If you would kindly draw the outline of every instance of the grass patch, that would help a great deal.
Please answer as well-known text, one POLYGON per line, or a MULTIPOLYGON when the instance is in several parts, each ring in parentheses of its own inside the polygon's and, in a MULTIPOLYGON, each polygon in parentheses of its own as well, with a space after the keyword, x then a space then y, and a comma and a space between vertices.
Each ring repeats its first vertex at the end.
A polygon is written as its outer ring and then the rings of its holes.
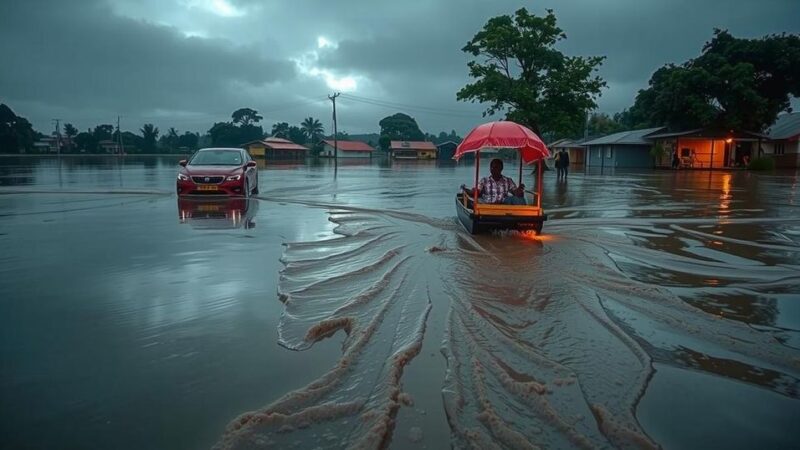
POLYGON ((773 170, 775 167, 775 162, 773 158, 769 157, 761 157, 755 159, 750 162, 747 168, 750 170, 773 170))

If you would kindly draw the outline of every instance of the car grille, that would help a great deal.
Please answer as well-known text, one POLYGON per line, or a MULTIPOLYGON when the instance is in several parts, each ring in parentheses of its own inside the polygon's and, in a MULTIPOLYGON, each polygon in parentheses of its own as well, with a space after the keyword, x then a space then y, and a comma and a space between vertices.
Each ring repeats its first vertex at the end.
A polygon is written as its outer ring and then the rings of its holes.
POLYGON ((195 183, 200 184, 219 184, 223 182, 224 177, 220 176, 210 176, 206 177, 202 176, 193 176, 192 179, 195 183))

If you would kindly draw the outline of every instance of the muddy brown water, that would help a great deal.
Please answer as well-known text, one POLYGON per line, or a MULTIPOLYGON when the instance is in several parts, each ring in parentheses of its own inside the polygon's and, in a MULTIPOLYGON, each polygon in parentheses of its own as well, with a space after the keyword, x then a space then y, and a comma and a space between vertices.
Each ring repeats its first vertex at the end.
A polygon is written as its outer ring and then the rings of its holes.
MULTIPOLYGON (((512 233, 470 236, 457 224, 452 196, 456 188, 474 177, 470 166, 434 162, 346 161, 335 172, 329 161, 261 166, 261 194, 245 202, 179 202, 173 192, 177 158, 5 157, 0 159, 0 440, 3 448, 468 448, 795 448, 800 415, 800 215, 797 172, 774 173, 661 171, 584 173, 574 169, 565 183, 546 173, 544 203, 550 217, 540 238, 512 233)), ((517 168, 508 162, 505 173, 516 178, 517 168)))

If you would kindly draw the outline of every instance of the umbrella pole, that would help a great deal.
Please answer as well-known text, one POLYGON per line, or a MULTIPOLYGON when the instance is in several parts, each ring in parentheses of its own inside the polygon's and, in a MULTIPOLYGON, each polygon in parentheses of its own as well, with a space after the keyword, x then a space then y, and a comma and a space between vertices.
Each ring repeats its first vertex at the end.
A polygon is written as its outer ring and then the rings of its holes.
POLYGON ((477 191, 479 171, 480 161, 480 149, 475 154, 475 165, 476 169, 475 176, 475 180, 473 190, 473 211, 477 203, 477 191))
POLYGON ((522 152, 520 151, 518 152, 520 157, 519 160, 519 169, 518 184, 522 185, 522 174, 523 176, 522 169, 523 163, 522 156, 522 152))
POLYGON ((543 166, 544 160, 542 157, 537 164, 538 168, 537 173, 538 171, 537 180, 537 206, 541 209, 541 200, 543 188, 543 166))

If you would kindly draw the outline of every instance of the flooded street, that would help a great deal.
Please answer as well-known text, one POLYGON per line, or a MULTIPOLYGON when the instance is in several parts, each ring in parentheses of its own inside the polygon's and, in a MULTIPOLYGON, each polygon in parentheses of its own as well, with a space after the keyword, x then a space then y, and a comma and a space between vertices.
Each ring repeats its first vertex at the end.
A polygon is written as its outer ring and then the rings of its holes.
MULTIPOLYGON (((410 161, 342 162, 336 172, 329 162, 259 166, 260 194, 251 200, 179 202, 174 192, 178 158, 68 158, 0 157, 0 426, 3 448, 231 449, 236 448, 622 448, 797 448, 800 405, 800 173, 658 171, 572 174, 565 183, 545 175, 543 205, 549 217, 541 237, 509 233, 469 236, 457 221, 453 196, 460 184, 473 182, 473 166, 410 161)), ((517 167, 507 162, 505 174, 517 178, 517 167)), ((526 185, 534 185, 526 168, 526 185)))

